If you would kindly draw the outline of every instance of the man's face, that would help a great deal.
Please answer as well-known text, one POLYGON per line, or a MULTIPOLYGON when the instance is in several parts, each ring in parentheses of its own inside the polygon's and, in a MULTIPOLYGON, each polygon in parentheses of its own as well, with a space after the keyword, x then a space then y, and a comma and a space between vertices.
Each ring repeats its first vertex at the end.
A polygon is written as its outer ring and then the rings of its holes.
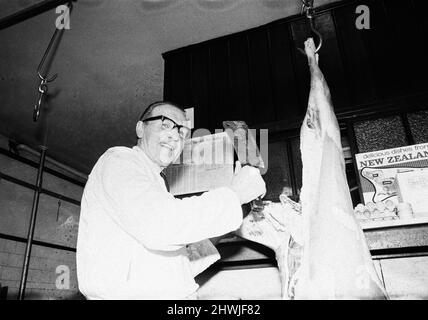
MULTIPOLYGON (((137 135, 140 140, 139 145, 150 159, 162 168, 166 167, 176 160, 182 152, 184 145, 184 140, 179 135, 177 128, 170 130, 162 130, 162 122, 159 118, 158 120, 143 122, 139 121, 137 125, 137 135)), ((156 107, 148 117, 153 117, 161 115, 165 116, 169 118, 179 125, 186 125, 186 121, 185 114, 180 110, 170 105, 167 104, 156 107)))

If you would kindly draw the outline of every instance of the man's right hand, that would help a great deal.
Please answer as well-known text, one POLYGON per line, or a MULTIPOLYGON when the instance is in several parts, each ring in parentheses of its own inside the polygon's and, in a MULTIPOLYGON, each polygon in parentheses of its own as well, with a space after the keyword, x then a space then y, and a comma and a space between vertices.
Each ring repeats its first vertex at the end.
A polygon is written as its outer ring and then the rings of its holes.
POLYGON ((238 160, 236 163, 235 173, 231 184, 231 188, 237 195, 240 200, 241 204, 247 203, 266 193, 266 186, 264 181, 260 173, 259 169, 251 166, 244 166, 243 168, 238 160))

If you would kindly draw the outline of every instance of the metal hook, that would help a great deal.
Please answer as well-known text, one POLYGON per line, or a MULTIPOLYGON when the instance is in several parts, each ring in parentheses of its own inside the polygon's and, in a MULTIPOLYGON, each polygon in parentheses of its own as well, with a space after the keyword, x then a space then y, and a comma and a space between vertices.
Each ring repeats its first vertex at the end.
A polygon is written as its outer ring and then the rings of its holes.
POLYGON ((308 17, 310 20, 310 26, 311 30, 318 38, 319 42, 317 47, 316 48, 315 53, 319 53, 317 52, 321 49, 323 42, 322 36, 319 32, 314 26, 313 19, 313 17, 308 17))
POLYGON ((39 96, 37 104, 34 106, 33 115, 33 121, 37 121, 40 114, 40 111, 43 98, 46 93, 47 93, 48 89, 47 85, 46 84, 48 81, 48 79, 42 79, 40 84, 38 88, 39 96))
MULTIPOLYGON (((42 101, 44 96, 48 90, 47 84, 53 81, 57 78, 58 74, 57 73, 50 77, 49 77, 47 73, 44 77, 42 74, 42 69, 44 69, 45 61, 52 49, 52 47, 59 34, 64 30, 56 28, 56 29, 41 60, 38 66, 37 70, 37 74, 41 81, 38 88, 39 93, 39 97, 37 103, 34 107, 33 114, 33 121, 36 122, 39 118, 42 101)), ((73 6, 71 1, 67 4, 68 6, 71 13, 73 6)))
POLYGON ((48 79, 46 75, 46 77, 44 77, 41 75, 39 70, 38 69, 37 73, 39 77, 43 82, 44 80, 46 84, 47 83, 54 81, 57 77, 58 75, 57 73, 52 76, 52 77, 48 79))
POLYGON ((52 46, 56 39, 58 34, 61 31, 58 29, 56 29, 52 37, 44 54, 41 61, 40 62, 37 69, 37 73, 42 82, 45 81, 45 83, 51 82, 56 79, 56 78, 58 74, 56 74, 53 76, 49 78, 47 73, 44 77, 41 73, 45 63, 45 61, 51 50, 52 46))
MULTIPOLYGON (((314 0, 302 0, 302 7, 301 11, 302 15, 305 11, 306 16, 309 21, 310 28, 313 33, 318 37, 319 42, 317 47, 316 48, 315 53, 318 53, 322 46, 323 42, 322 36, 319 32, 314 26, 313 17, 314 19, 314 9, 313 4, 314 0)), ((301 52, 305 54, 304 50, 298 48, 301 52)))
MULTIPOLYGON (((58 74, 53 75, 51 78, 48 78, 48 75, 43 76, 41 73, 42 69, 44 66, 45 61, 52 47, 55 40, 58 36, 58 34, 63 32, 64 29, 62 29, 56 28, 54 33, 43 56, 42 59, 39 64, 37 69, 37 73, 40 79, 42 80, 46 80, 46 84, 47 83, 54 81, 58 75, 58 74)), ((71 0, 67 5, 69 9, 69 10, 70 15, 73 8, 73 4, 71 0)))

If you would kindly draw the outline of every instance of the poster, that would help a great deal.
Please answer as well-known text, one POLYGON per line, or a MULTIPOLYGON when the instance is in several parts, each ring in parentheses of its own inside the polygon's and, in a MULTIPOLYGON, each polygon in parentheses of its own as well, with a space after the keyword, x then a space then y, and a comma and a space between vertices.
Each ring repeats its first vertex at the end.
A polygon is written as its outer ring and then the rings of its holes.
POLYGON ((355 156, 362 193, 365 205, 369 202, 375 203, 389 199, 398 204, 396 176, 399 173, 419 170, 428 168, 428 143, 414 145, 356 154, 355 156))

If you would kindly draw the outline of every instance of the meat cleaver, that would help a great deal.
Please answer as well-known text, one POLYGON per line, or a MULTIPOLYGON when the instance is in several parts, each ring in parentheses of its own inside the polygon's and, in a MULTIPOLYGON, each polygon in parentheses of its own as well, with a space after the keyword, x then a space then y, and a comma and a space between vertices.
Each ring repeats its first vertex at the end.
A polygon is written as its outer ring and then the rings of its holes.
MULTIPOLYGON (((258 168, 264 168, 264 163, 262 158, 258 147, 256 142, 256 138, 249 129, 247 124, 243 121, 223 121, 223 126, 229 137, 233 143, 234 148, 237 155, 238 159, 242 166, 249 165, 258 168)), ((263 197, 259 197, 251 202, 251 208, 253 212, 258 213, 262 211, 264 207, 263 201, 260 199, 263 197)), ((263 217, 259 216, 258 218, 260 219, 263 217)))
POLYGON ((233 143, 235 151, 242 166, 246 165, 250 165, 259 168, 264 168, 264 163, 257 145, 256 140, 251 131, 248 127, 245 121, 223 121, 223 126, 230 138, 233 143))

